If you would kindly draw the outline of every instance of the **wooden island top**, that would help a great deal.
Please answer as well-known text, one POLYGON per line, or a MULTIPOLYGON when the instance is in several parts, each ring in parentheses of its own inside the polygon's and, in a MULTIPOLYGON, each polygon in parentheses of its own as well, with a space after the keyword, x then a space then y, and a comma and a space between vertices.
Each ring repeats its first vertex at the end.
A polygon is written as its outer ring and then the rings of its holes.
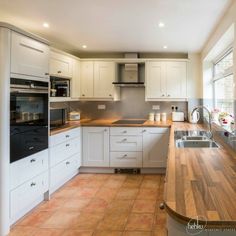
MULTIPOLYGON (((186 123, 178 123, 176 122, 172 124, 170 134, 167 170, 165 182, 164 203, 168 214, 176 220, 184 224, 188 223, 190 219, 196 219, 197 215, 202 222, 207 221, 207 228, 216 227, 223 228, 232 227, 236 228, 236 157, 234 152, 226 147, 221 145, 221 148, 175 148, 174 131, 177 130, 203 130, 203 126, 186 123)), ((220 140, 216 139, 219 144, 220 140)))

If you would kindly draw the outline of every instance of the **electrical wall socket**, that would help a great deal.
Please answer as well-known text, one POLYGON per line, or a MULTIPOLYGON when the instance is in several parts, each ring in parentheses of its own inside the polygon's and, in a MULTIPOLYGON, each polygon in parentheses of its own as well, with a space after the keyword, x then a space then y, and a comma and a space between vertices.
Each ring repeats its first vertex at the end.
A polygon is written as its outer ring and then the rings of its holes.
POLYGON ((106 109, 106 105, 105 104, 101 104, 97 106, 97 109, 100 110, 105 110, 106 109))
POLYGON ((154 110, 160 110, 160 105, 153 105, 152 108, 154 110))

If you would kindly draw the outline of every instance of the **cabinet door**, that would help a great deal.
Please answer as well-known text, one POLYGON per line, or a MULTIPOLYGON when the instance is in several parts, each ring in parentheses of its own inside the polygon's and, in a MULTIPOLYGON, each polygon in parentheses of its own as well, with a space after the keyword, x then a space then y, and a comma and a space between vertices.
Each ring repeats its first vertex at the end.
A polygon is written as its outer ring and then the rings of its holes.
POLYGON ((75 59, 73 59, 73 68, 72 72, 71 89, 71 97, 74 98, 79 98, 80 96, 80 61, 75 59))
POLYGON ((17 33, 13 32, 12 31, 11 48, 11 73, 13 73, 37 77, 46 78, 48 77, 49 67, 49 47, 46 45, 35 40, 17 33))
POLYGON ((108 62, 100 61, 94 63, 94 97, 97 98, 113 98, 114 94, 114 85, 111 83, 115 81, 115 63, 113 62, 108 62))
POLYGON ((186 98, 187 80, 186 62, 166 62, 166 75, 167 93, 167 97, 170 98, 186 98))
POLYGON ((109 167, 109 128, 107 127, 84 127, 83 130, 83 166, 104 167, 109 167))
POLYGON ((83 61, 85 62, 81 62, 81 75, 80 73, 81 81, 81 98, 91 98, 93 97, 93 93, 94 79, 93 81, 94 71, 93 64, 95 64, 91 61, 83 61))
POLYGON ((55 52, 51 51, 50 56, 50 75, 63 77, 70 78, 72 77, 72 58, 71 58, 68 56, 55 52))
POLYGON ((169 130, 168 128, 144 128, 143 133, 143 167, 154 167, 152 168, 159 167, 166 167, 167 158, 168 150, 169 130))
POLYGON ((166 66, 165 62, 148 62, 147 65, 147 71, 146 90, 146 97, 147 99, 164 98, 166 97, 166 82, 165 78, 166 74, 166 66))

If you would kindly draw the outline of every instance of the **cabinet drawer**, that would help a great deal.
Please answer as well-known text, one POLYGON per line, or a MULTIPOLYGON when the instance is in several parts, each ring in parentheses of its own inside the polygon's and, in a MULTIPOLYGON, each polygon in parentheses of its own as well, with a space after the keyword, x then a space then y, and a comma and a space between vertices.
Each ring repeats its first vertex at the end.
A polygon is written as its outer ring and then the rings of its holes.
POLYGON ((78 169, 80 165, 80 157, 78 153, 70 158, 65 160, 52 168, 51 167, 50 174, 50 190, 51 192, 54 191, 61 186, 67 181, 75 174, 78 172, 78 169))
POLYGON ((21 217, 38 204, 38 199, 43 199, 43 194, 48 191, 48 172, 44 172, 44 173, 28 181, 19 187, 14 190, 10 192, 10 217, 12 222, 13 222, 21 217))
POLYGON ((113 151, 136 151, 134 152, 142 151, 142 136, 110 136, 110 150, 113 151))
POLYGON ((10 189, 13 189, 27 181, 32 178, 47 170, 48 168, 48 163, 49 159, 48 158, 49 154, 48 149, 32 155, 28 157, 15 162, 11 164, 10 165, 10 189))
POLYGON ((142 130, 141 126, 140 128, 134 127, 136 128, 124 127, 113 127, 111 128, 110 129, 110 134, 113 135, 133 135, 135 136, 142 135, 142 130))
POLYGON ((158 127, 151 128, 147 127, 148 128, 144 127, 143 128, 143 134, 147 133, 145 132, 152 133, 156 133, 157 135, 157 133, 161 134, 165 133, 169 131, 169 128, 165 128, 164 126, 164 128, 158 127))
POLYGON ((52 147, 48 150, 50 150, 50 167, 54 166, 60 162, 72 156, 77 153, 80 153, 80 138, 76 138, 74 139, 68 140, 68 141, 52 147))
POLYGON ((110 152, 110 167, 142 167, 142 152, 110 152))
POLYGON ((54 135, 50 136, 50 147, 67 141, 74 138, 80 137, 80 128, 76 128, 74 129, 69 130, 65 132, 64 132, 54 135))

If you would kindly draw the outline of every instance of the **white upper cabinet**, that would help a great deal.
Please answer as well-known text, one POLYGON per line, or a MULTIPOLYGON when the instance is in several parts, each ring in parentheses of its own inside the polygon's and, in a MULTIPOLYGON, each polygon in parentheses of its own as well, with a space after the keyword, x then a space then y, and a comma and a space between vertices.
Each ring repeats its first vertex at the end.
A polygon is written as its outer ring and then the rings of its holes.
POLYGON ((174 98, 186 98, 187 94, 187 90, 186 92, 187 86, 187 73, 186 62, 166 62, 166 89, 167 97, 174 98))
POLYGON ((80 63, 81 68, 80 72, 81 70, 80 77, 81 81, 80 86, 81 86, 80 91, 81 92, 80 96, 83 98, 93 98, 93 94, 94 80, 94 62, 92 61, 84 61, 80 63))
POLYGON ((186 61, 154 61, 152 62, 147 62, 146 83, 146 100, 170 100, 187 99, 187 65, 186 61))
POLYGON ((28 37, 12 31, 11 46, 11 73, 19 74, 23 75, 44 78, 48 78, 49 68, 49 47, 45 44, 28 37))
POLYGON ((72 58, 66 55, 59 53, 60 52, 51 51, 50 54, 50 75, 55 76, 69 78, 73 77, 72 76, 73 61, 72 58))
POLYGON ((114 85, 111 83, 115 81, 115 64, 114 62, 110 62, 100 61, 94 63, 94 97, 99 98, 112 98, 114 94, 114 85))
POLYGON ((80 61, 76 59, 73 59, 72 77, 71 86, 71 97, 74 98, 79 98, 80 96, 80 61))

